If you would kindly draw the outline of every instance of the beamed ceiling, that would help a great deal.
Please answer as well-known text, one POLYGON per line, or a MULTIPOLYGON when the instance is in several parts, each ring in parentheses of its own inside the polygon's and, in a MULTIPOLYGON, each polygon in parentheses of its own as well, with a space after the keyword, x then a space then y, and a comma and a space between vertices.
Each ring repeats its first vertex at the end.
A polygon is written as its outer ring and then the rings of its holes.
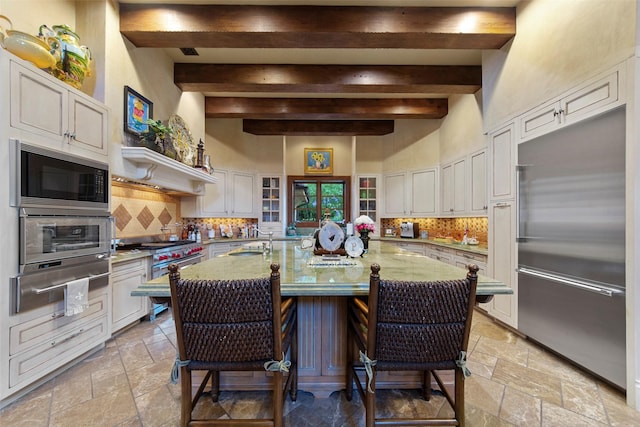
POLYGON ((174 82, 181 90, 202 92, 205 96, 205 114, 207 118, 242 118, 244 131, 262 135, 299 134, 379 135, 393 132, 393 119, 439 119, 447 115, 449 94, 475 94, 482 86, 481 54, 483 50, 499 49, 515 36, 515 0, 476 0, 485 4, 508 4, 508 7, 483 7, 470 5, 470 0, 451 0, 445 3, 460 7, 442 7, 442 2, 431 0, 416 1, 407 6, 397 6, 408 2, 396 1, 387 6, 383 0, 366 2, 373 5, 343 5, 346 1, 335 0, 327 5, 263 4, 258 0, 251 4, 208 4, 202 1, 148 4, 145 0, 120 3, 120 32, 136 47, 165 49, 174 61, 174 82), (184 55, 184 48, 196 49, 198 56, 184 55))

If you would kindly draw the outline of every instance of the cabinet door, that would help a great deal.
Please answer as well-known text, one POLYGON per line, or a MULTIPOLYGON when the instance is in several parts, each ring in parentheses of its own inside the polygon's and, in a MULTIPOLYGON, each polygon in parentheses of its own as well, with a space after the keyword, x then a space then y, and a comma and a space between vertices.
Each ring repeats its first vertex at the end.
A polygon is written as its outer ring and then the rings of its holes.
POLYGON ((570 124, 602 111, 603 107, 610 108, 609 105, 619 100, 618 81, 620 77, 619 73, 616 71, 592 83, 561 99, 562 118, 564 124, 570 124))
POLYGON ((471 202, 470 211, 475 214, 486 214, 487 208, 487 196, 486 163, 486 151, 482 150, 482 151, 475 153, 470 156, 471 184, 471 191, 470 198, 471 202))
POLYGON ((525 140, 551 131, 559 126, 561 118, 559 101, 555 100, 536 108, 531 111, 524 114, 519 120, 520 130, 520 139, 525 140))
POLYGON ((121 263, 114 265, 112 275, 112 333, 127 326, 148 314, 149 312, 149 297, 132 297, 131 292, 148 280, 148 263, 146 259, 138 259, 128 262, 121 263))
POLYGON ((23 130, 42 137, 40 141, 36 137, 32 142, 40 143, 44 142, 59 141, 61 145, 66 138, 68 115, 68 89, 61 83, 55 83, 43 78, 43 76, 16 63, 11 60, 11 101, 10 122, 12 127, 23 130))
POLYGON ((453 163, 453 189, 452 193, 453 203, 453 213, 465 213, 467 204, 466 202, 467 196, 467 192, 466 190, 467 186, 466 159, 461 159, 453 163))
POLYGON ((411 196, 411 215, 435 215, 437 211, 437 205, 436 200, 438 192, 437 191, 437 172, 435 168, 430 170, 418 171, 411 172, 411 185, 412 189, 411 196))
POLYGON ((232 189, 230 194, 231 204, 231 215, 245 217, 254 216, 253 202, 254 198, 254 175, 248 174, 233 172, 232 175, 232 189))
POLYGON ((452 194, 453 182, 453 164, 447 164, 442 167, 441 172, 441 205, 442 213, 446 215, 452 214, 453 210, 453 198, 452 194))
POLYGON ((74 94, 70 92, 69 101, 69 144, 72 148, 72 152, 77 153, 79 149, 88 155, 95 153, 106 156, 108 155, 108 138, 107 134, 108 122, 108 111, 104 106, 100 104, 74 94))
POLYGON ((385 214, 388 216, 398 215, 402 216, 405 215, 406 185, 405 173, 386 174, 383 178, 384 184, 385 206, 385 214))
POLYGON ((490 134, 488 143, 489 149, 490 178, 489 182, 490 200, 511 199, 515 197, 514 191, 515 185, 515 145, 514 124, 509 125, 490 134))
POLYGON ((219 171, 214 171, 212 175, 216 177, 218 183, 214 184, 205 184, 205 194, 202 196, 198 196, 199 200, 198 216, 228 216, 227 199, 227 171, 217 170, 219 171))
POLYGON ((517 327, 517 287, 515 269, 517 264, 515 243, 516 213, 515 201, 492 203, 490 207, 489 218, 489 276, 501 281, 513 289, 513 295, 496 295, 487 305, 488 312, 497 319, 515 328, 517 327))

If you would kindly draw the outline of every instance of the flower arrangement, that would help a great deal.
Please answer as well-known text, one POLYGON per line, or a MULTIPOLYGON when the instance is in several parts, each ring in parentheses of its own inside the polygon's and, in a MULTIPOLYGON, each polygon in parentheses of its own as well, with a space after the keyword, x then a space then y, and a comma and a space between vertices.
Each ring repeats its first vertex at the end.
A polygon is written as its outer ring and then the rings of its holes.
POLYGON ((358 232, 369 232, 373 233, 375 230, 375 223, 371 218, 366 215, 362 215, 355 219, 355 227, 358 232))

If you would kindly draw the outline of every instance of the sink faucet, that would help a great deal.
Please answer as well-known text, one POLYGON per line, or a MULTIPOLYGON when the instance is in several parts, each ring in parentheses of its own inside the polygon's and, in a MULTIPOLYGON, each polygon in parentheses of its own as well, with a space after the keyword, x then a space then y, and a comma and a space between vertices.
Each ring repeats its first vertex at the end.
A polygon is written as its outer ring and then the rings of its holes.
POLYGON ((265 232, 259 229, 258 226, 254 225, 253 227, 255 231, 259 234, 268 235, 269 237, 269 253, 273 253, 273 231, 265 232))

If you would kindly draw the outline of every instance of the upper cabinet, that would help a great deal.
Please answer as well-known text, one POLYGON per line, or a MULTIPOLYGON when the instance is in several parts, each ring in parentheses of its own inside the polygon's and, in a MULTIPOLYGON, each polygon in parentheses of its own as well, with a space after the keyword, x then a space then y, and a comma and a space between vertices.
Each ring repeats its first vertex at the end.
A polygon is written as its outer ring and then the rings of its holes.
POLYGON ((82 156, 104 161, 108 161, 108 141, 109 111, 107 107, 81 92, 45 73, 27 67, 11 58, 10 63, 10 94, 11 92, 10 121, 11 127, 25 132, 14 136, 30 142, 82 156))
POLYGON ((365 215, 369 217, 374 221, 377 221, 378 217, 378 195, 380 180, 379 176, 359 176, 356 178, 358 185, 357 191, 358 199, 357 216, 365 215))
POLYGON ((487 215, 487 178, 486 171, 487 165, 486 150, 483 149, 441 166, 441 183, 440 187, 441 215, 450 216, 487 215))
POLYGON ((440 194, 441 200, 442 215, 461 215, 466 213, 467 185, 466 157, 450 163, 444 164, 441 169, 441 190, 440 194))
POLYGON ((282 223, 281 210, 282 191, 281 187, 282 179, 280 176, 261 176, 260 183, 261 181, 261 200, 260 207, 261 205, 260 223, 282 223))
POLYGON ((181 202, 181 213, 183 217, 255 217, 254 202, 254 175, 235 171, 228 171, 217 169, 211 174, 216 180, 216 184, 206 184, 204 194, 200 196, 182 197, 181 202))
POLYGON ((470 213, 485 215, 487 214, 487 173, 486 175, 487 165, 486 150, 483 150, 473 153, 469 156, 470 178, 470 187, 471 193, 469 198, 470 200, 470 213))
POLYGON ((437 167, 428 169, 405 172, 390 173, 383 176, 384 211, 383 215, 387 217, 402 216, 410 216, 414 217, 429 216, 433 216, 437 215, 438 173, 437 167))
POLYGON ((437 169, 432 169, 415 171, 409 172, 411 188, 411 201, 409 214, 413 216, 433 216, 437 214, 437 197, 436 197, 438 186, 437 169))
POLYGON ((528 140, 590 116, 598 114, 610 108, 612 104, 617 103, 621 101, 619 92, 620 80, 622 76, 620 69, 586 83, 581 87, 565 95, 550 101, 522 115, 518 120, 520 141, 528 140))
POLYGON ((491 201, 497 200, 512 199, 515 197, 515 167, 516 155, 515 132, 513 123, 511 123, 488 134, 489 161, 490 168, 489 191, 491 201))
POLYGON ((406 200, 406 176, 404 172, 400 172, 396 173, 386 174, 383 177, 384 199, 384 215, 389 217, 398 216, 403 216, 407 215, 406 200))

